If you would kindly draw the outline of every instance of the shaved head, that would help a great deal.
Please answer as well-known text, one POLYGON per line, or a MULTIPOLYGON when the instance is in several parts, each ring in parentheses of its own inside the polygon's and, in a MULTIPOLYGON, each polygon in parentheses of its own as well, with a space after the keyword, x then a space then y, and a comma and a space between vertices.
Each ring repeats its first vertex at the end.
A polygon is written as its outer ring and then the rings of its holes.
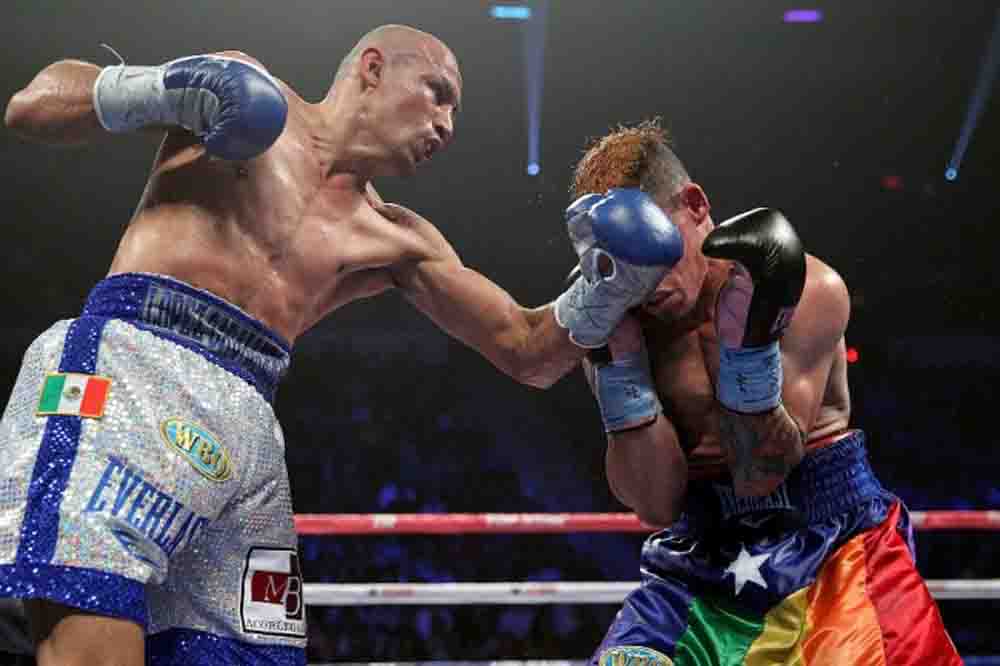
POLYGON ((409 59, 421 59, 453 69, 461 84, 461 79, 455 56, 443 42, 429 33, 408 26, 397 24, 386 24, 378 27, 363 35, 341 62, 338 68, 335 79, 341 79, 348 75, 356 62, 367 49, 373 48, 383 53, 387 60, 394 62, 403 62, 409 59))
POLYGON ((454 123, 461 104, 462 81, 458 63, 454 54, 440 39, 426 32, 404 25, 391 24, 378 27, 362 36, 340 63, 336 76, 324 102, 335 117, 333 123, 351 136, 357 152, 375 175, 412 175, 418 165, 449 144, 454 132, 454 123))

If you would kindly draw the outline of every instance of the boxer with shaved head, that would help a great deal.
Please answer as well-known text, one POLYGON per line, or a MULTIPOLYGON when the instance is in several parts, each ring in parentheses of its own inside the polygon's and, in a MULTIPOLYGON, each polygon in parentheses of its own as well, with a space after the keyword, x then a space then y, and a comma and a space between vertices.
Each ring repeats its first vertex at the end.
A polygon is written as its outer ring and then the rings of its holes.
POLYGON ((271 403, 297 337, 342 305, 395 288, 450 334, 479 350, 501 370, 531 385, 546 386, 577 364, 589 346, 602 344, 629 307, 641 302, 680 255, 679 236, 662 210, 636 188, 588 197, 568 209, 568 228, 582 255, 584 273, 553 306, 525 309, 485 277, 463 265, 445 238, 428 222, 381 202, 370 181, 379 176, 408 176, 451 143, 462 98, 462 79, 456 56, 440 39, 411 27, 387 24, 363 36, 342 60, 324 99, 308 103, 251 56, 231 51, 179 58, 157 66, 98 66, 73 59, 49 64, 7 104, 5 125, 26 139, 61 145, 82 144, 140 130, 163 136, 146 188, 104 278, 91 291, 79 317, 58 322, 32 342, 0 425, 0 486, 6 489, 0 509, 0 596, 24 598, 41 664, 303 664, 306 633, 303 590, 280 427, 271 403))

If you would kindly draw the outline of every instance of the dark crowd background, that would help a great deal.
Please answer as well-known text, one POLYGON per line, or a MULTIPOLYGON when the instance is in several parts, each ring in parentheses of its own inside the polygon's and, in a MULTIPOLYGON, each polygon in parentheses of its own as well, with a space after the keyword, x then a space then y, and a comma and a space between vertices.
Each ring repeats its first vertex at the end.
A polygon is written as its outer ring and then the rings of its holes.
MULTIPOLYGON (((111 44, 131 63, 150 64, 193 53, 236 48, 255 56, 308 99, 321 99, 342 56, 362 33, 381 23, 400 22, 429 30, 448 42, 464 67, 464 104, 454 145, 412 180, 378 182, 383 197, 414 207, 438 225, 467 262, 532 307, 553 299, 574 259, 561 222, 570 171, 586 142, 616 124, 661 115, 693 177, 709 192, 716 222, 759 204, 782 208, 813 253, 839 269, 852 292, 853 317, 846 337, 860 359, 849 366, 854 425, 869 431, 872 462, 885 483, 915 509, 1000 508, 1000 465, 993 418, 1000 367, 996 264, 998 101, 985 100, 956 181, 944 177, 984 64, 998 9, 992 2, 935 3, 910 1, 811 3, 824 14, 818 24, 783 24, 782 13, 798 5, 772 1, 687 3, 581 0, 527 3, 539 12, 547 8, 539 141, 541 173, 526 175, 528 136, 525 71, 528 26, 490 17, 491 3, 434 1, 129 3, 40 0, 8 7, 0 24, 0 91, 5 101, 50 61, 71 56, 111 65, 99 42, 111 44)), ((518 386, 432 326, 395 294, 342 309, 301 339, 276 405, 285 429, 296 512, 622 511, 603 479, 604 439, 592 398, 578 372, 545 391, 518 386)), ((103 275, 145 181, 154 145, 138 136, 70 150, 43 149, 1 132, 0 161, 5 248, 0 268, 3 335, 0 382, 11 387, 25 346, 55 319, 75 316, 89 287, 103 275)), ((585 658, 618 610, 613 605, 490 606, 310 607, 311 660, 585 658)), ((310 582, 636 580, 641 535, 310 537, 301 540, 304 573, 310 582)), ((918 564, 926 578, 1000 578, 1000 535, 988 532, 923 532, 918 535, 918 564)), ((964 655, 1000 653, 997 600, 940 601, 946 624, 964 655)))

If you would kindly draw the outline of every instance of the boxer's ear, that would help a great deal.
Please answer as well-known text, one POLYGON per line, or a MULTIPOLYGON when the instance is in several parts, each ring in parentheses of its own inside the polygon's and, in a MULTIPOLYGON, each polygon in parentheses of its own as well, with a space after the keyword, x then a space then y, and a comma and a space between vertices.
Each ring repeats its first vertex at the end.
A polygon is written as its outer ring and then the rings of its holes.
POLYGON ((684 185, 674 198, 678 201, 680 206, 687 209, 696 222, 700 224, 704 219, 708 217, 710 210, 710 203, 706 194, 700 185, 692 182, 684 185))
POLYGON ((385 60, 384 56, 380 50, 374 47, 369 47, 363 51, 359 59, 360 69, 359 75, 363 84, 364 88, 377 88, 382 79, 384 68, 385 60))

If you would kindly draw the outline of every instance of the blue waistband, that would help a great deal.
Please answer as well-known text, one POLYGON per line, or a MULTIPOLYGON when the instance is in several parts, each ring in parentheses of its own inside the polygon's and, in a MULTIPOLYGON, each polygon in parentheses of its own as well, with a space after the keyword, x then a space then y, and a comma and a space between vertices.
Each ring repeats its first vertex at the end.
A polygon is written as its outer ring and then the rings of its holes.
POLYGON ((247 380, 269 401, 273 400, 278 383, 290 365, 290 345, 278 335, 233 305, 210 293, 165 276, 141 273, 124 273, 111 276, 97 283, 89 295, 82 315, 123 320, 193 350, 212 362, 247 380))
POLYGON ((808 454, 775 491, 763 497, 737 497, 731 485, 704 481, 690 483, 687 503, 691 513, 700 514, 707 512, 724 521, 762 512, 787 511, 796 513, 808 523, 819 522, 842 513, 865 502, 886 494, 868 462, 864 431, 854 430, 836 442, 808 454))

